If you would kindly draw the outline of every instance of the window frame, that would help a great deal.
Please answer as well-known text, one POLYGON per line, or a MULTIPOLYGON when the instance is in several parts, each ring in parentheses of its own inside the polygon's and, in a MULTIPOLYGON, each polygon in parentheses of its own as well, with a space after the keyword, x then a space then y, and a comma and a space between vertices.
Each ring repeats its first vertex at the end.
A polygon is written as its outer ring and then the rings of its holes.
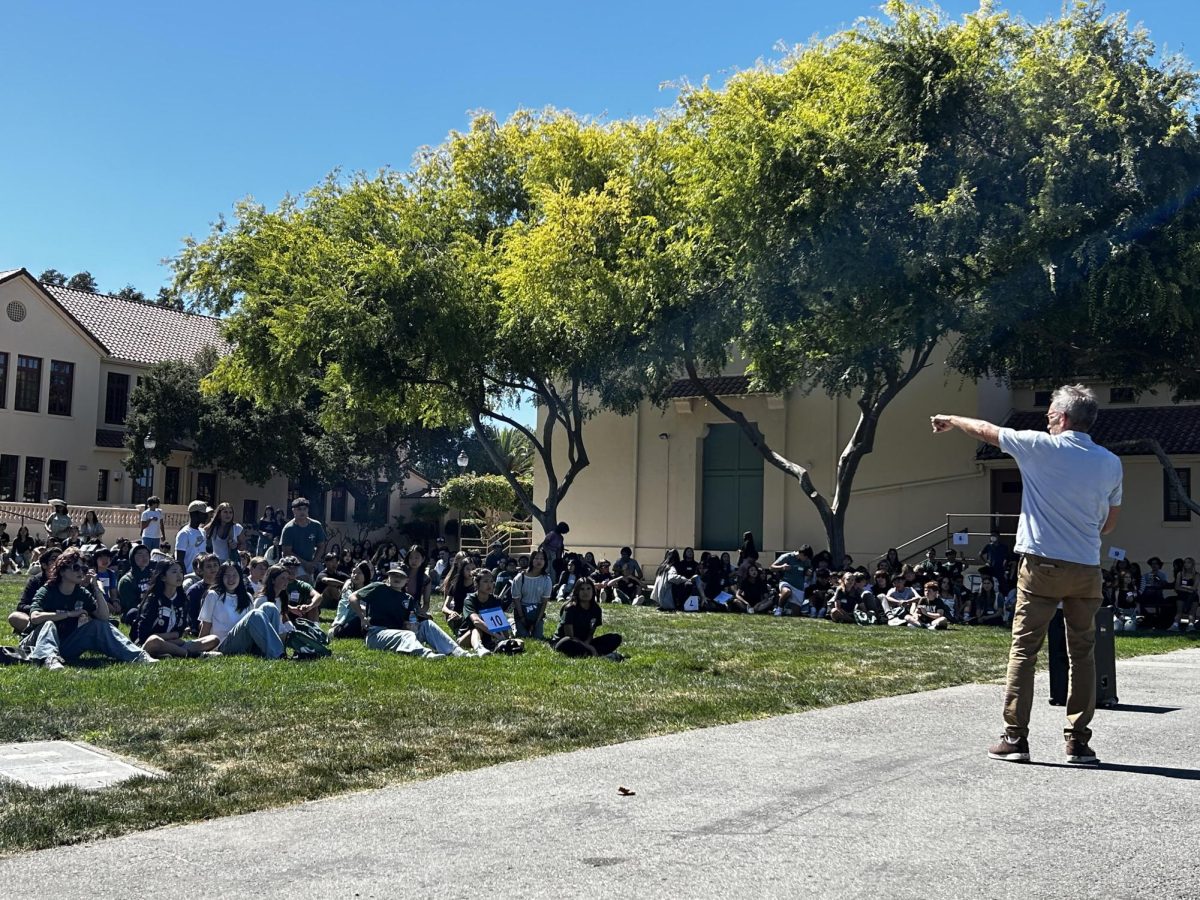
POLYGON ((55 497, 66 498, 69 465, 68 460, 50 459, 47 461, 46 490, 48 497, 55 497), (60 471, 60 476, 56 477, 55 471, 57 467, 60 471))
POLYGON ((7 409, 7 394, 9 366, 9 353, 6 351, 0 351, 0 409, 7 409))
POLYGON ((17 502, 22 487, 21 480, 22 469, 20 456, 16 454, 0 454, 0 502, 17 502), (6 473, 9 465, 11 459, 11 483, 7 482, 6 473), (5 496, 5 486, 11 486, 11 496, 5 496))
POLYGON ((39 413, 41 404, 41 387, 44 359, 41 357, 18 354, 17 361, 13 409, 19 412, 39 413), (36 376, 33 380, 33 406, 21 405, 23 388, 28 392, 30 381, 30 374, 33 370, 24 364, 28 361, 36 361, 36 376))
MULTIPOLYGON (((1192 519, 1191 510, 1174 497, 1167 471, 1163 469, 1163 523, 1189 523, 1192 519)), ((1176 467, 1175 471, 1183 484, 1188 498, 1192 499, 1191 488, 1191 467, 1182 468, 1176 467)))
POLYGON ((42 484, 45 478, 45 458, 40 457, 26 456, 22 480, 22 502, 41 503, 44 499, 42 484), (35 467, 37 474, 36 483, 34 487, 34 494, 31 498, 29 490, 31 469, 32 463, 36 463, 35 467))
POLYGON ((129 374, 120 372, 108 371, 105 384, 106 388, 104 414, 104 420, 105 424, 122 426, 126 424, 128 413, 129 399, 131 391, 129 374), (122 403, 121 415, 118 419, 112 415, 114 407, 114 379, 124 379, 124 395, 122 403))
POLYGON ((145 503, 148 497, 154 494, 154 465, 149 465, 144 468, 140 474, 131 476, 131 503, 135 505, 145 503))
POLYGON ((51 415, 70 417, 72 415, 75 362, 51 359, 49 375, 47 413, 51 415), (57 367, 65 367, 62 371, 66 373, 65 390, 65 404, 63 397, 56 397, 56 386, 62 389, 62 383, 58 377, 61 373, 57 367))
POLYGON ((110 470, 102 468, 98 470, 97 491, 96 502, 109 502, 109 488, 110 470))

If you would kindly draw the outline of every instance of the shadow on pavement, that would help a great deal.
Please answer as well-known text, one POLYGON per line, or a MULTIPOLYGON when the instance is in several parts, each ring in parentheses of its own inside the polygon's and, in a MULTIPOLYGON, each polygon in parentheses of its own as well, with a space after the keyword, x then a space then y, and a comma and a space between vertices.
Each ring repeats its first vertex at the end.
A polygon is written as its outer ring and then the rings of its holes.
POLYGON ((1200 769, 1186 769, 1155 766, 1100 762, 1096 765, 1085 765, 1040 761, 1030 761, 1027 765, 1087 771, 1125 772, 1136 774, 1142 774, 1184 780, 1200 780, 1200 769))
POLYGON ((1178 711, 1183 708, 1177 707, 1153 706, 1148 705, 1126 704, 1122 703, 1112 707, 1105 707, 1105 711, 1120 712, 1129 712, 1155 714, 1160 714, 1178 711))

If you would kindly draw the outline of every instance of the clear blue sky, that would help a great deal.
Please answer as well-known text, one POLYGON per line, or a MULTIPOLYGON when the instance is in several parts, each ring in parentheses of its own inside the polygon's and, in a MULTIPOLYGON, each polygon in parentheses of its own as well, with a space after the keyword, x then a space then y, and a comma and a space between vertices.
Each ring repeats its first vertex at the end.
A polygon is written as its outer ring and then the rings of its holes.
MULTIPOLYGON (((443 0, 439 2, 213 2, 202 4, 6 0, 3 15, 6 37, 0 91, 6 125, 0 147, 0 268, 91 270, 103 290, 115 291, 130 282, 151 296, 168 278, 159 260, 175 253, 184 234, 206 234, 210 221, 245 195, 273 205, 287 192, 301 193, 333 169, 407 168, 414 150, 466 125, 470 109, 491 109, 504 117, 516 108, 551 105, 593 115, 647 115, 673 101, 660 84, 681 79, 723 81, 731 71, 777 55, 776 46, 830 33, 879 8, 869 2, 709 2, 705 0, 608 0, 602 3, 443 0)), ((1162 47, 1197 58, 1200 16, 1194 0, 1142 0, 1110 4, 1145 24, 1162 47)), ((1060 10, 1059 0, 1015 0, 1007 9, 1038 21, 1060 10)), ((957 15, 977 4, 950 0, 942 6, 957 15)))

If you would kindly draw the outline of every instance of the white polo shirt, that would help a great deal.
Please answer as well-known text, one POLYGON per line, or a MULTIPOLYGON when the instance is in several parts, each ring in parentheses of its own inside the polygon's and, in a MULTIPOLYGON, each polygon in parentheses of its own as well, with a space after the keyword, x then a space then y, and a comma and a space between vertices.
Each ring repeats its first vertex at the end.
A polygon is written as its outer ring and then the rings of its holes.
POLYGON ((1121 506, 1123 469, 1117 456, 1095 444, 1088 433, 1064 430, 1059 436, 1037 431, 1018 431, 1008 428, 999 428, 999 447, 1016 460, 1022 476, 1023 490, 1022 505, 1015 547, 1016 552, 1089 565, 1100 565, 1101 529, 1107 518, 1110 506, 1121 506))

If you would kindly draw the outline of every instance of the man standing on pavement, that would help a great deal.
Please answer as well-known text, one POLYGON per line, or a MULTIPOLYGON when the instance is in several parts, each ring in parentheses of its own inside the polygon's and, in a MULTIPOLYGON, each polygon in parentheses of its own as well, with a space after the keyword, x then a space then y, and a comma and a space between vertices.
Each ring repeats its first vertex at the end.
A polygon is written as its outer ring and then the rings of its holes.
POLYGON ((1020 556, 1012 639, 1004 699, 1005 735, 988 751, 991 758, 1010 761, 1029 761, 1028 733, 1037 655, 1060 601, 1066 626, 1070 675, 1067 703, 1066 758, 1068 763, 1091 764, 1099 761, 1090 745, 1090 724, 1096 705, 1095 645, 1095 615, 1101 603, 1100 537, 1115 529, 1122 497, 1122 465, 1117 457, 1094 443, 1088 433, 1096 420, 1097 404, 1093 392, 1080 384, 1055 390, 1047 416, 1048 432, 1016 431, 981 420, 949 415, 930 417, 935 434, 958 429, 975 438, 1001 448, 1015 459, 1022 475, 1023 497, 1015 549, 1020 556))
POLYGON ((318 520, 308 518, 309 500, 298 496, 292 503, 293 519, 284 525, 280 538, 281 552, 283 556, 295 556, 300 559, 303 567, 310 577, 314 577, 320 564, 327 539, 323 526, 318 520))

